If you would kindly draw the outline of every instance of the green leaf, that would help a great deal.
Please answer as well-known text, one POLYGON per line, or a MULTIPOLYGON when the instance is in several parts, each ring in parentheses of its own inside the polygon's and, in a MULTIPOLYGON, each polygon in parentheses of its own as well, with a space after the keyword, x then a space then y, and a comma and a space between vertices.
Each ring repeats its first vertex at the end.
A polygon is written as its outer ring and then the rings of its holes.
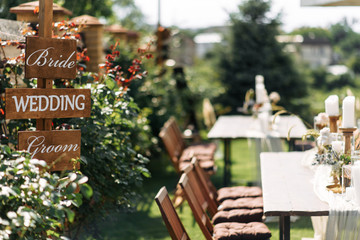
POLYGON ((73 222, 75 217, 75 213, 71 210, 67 208, 64 209, 67 215, 67 217, 70 223, 72 223, 73 222))
POLYGON ((105 81, 106 86, 111 90, 114 90, 116 87, 117 86, 115 81, 109 77, 107 77, 105 81))
POLYGON ((84 185, 81 185, 80 190, 82 194, 83 194, 85 198, 89 199, 91 198, 93 194, 93 190, 90 185, 86 184, 82 184, 84 185))

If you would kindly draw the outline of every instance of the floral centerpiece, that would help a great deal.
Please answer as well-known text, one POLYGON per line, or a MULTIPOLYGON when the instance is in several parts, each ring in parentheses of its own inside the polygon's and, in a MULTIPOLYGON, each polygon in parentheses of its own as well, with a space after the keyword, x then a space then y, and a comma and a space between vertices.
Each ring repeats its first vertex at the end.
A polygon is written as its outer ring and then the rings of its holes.
POLYGON ((320 130, 320 134, 317 139, 317 143, 318 151, 315 155, 314 160, 312 164, 315 165, 319 165, 323 164, 332 166, 332 170, 331 174, 333 178, 333 182, 334 186, 340 186, 342 179, 341 174, 342 176, 342 167, 351 163, 351 156, 344 154, 343 145, 343 141, 338 140, 337 137, 339 135, 331 133, 329 128, 326 127, 320 130))

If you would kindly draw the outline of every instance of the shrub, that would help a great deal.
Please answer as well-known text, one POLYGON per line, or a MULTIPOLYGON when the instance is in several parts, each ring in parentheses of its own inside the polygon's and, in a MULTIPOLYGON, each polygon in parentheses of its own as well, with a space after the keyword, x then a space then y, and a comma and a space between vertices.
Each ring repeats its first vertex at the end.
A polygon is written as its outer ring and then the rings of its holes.
POLYGON ((146 166, 149 160, 136 151, 135 148, 142 148, 131 139, 133 135, 138 134, 146 135, 146 119, 139 114, 139 110, 131 98, 117 86, 113 79, 107 78, 102 84, 98 83, 89 85, 92 91, 92 106, 91 117, 83 119, 75 118, 68 121, 69 126, 72 128, 81 129, 82 136, 81 151, 81 159, 84 163, 81 168, 82 172, 89 177, 89 183, 95 192, 92 200, 85 203, 82 209, 85 217, 89 215, 89 211, 99 211, 103 205, 105 200, 107 204, 130 206, 136 195, 135 188, 141 185, 144 176, 150 176, 146 166))
POLYGON ((66 224, 73 222, 75 216, 74 207, 79 207, 82 203, 82 192, 86 198, 90 198, 92 194, 91 188, 85 183, 88 178, 76 173, 72 173, 61 175, 47 172, 45 161, 30 159, 29 154, 13 151, 8 146, 0 145, 1 156, 0 171, 0 239, 63 239, 66 228, 66 224), (76 191, 80 185, 81 193, 76 191))

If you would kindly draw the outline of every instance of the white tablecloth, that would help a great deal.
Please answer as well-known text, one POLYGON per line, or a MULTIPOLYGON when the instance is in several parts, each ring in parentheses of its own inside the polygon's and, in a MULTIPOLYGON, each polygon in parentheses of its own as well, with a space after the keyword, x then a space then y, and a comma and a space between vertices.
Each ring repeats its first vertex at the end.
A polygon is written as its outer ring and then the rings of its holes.
MULTIPOLYGON (((355 194, 349 194, 354 192, 348 190, 348 193, 336 194, 326 189, 326 186, 330 184, 332 179, 331 174, 331 165, 321 165, 315 166, 311 164, 314 158, 317 149, 312 149, 307 152, 302 161, 302 164, 310 168, 314 171, 314 176, 313 183, 315 192, 320 199, 328 203, 330 208, 329 217, 312 217, 312 219, 314 230, 314 238, 317 240, 360 240, 360 212, 359 203, 356 201, 355 194)), ((356 178, 360 178, 360 176, 355 176, 356 178)), ((360 186, 353 186, 355 187, 359 188, 360 186)))

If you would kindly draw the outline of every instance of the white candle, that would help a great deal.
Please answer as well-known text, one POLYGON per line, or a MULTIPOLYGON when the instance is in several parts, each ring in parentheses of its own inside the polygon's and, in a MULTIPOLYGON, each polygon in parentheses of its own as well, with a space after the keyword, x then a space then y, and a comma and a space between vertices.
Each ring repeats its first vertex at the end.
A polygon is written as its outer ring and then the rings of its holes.
POLYGON ((330 95, 325 101, 325 111, 328 115, 329 116, 339 116, 339 99, 337 95, 330 95))
POLYGON ((256 74, 255 79, 256 84, 264 84, 264 77, 261 75, 257 75, 256 74))
POLYGON ((263 103, 265 100, 265 88, 264 84, 262 84, 258 83, 260 84, 256 84, 255 89, 256 99, 256 103, 263 103))
POLYGON ((347 96, 343 101, 342 110, 343 108, 343 112, 342 119, 343 117, 342 127, 345 128, 351 128, 355 127, 355 97, 353 96, 347 96))

